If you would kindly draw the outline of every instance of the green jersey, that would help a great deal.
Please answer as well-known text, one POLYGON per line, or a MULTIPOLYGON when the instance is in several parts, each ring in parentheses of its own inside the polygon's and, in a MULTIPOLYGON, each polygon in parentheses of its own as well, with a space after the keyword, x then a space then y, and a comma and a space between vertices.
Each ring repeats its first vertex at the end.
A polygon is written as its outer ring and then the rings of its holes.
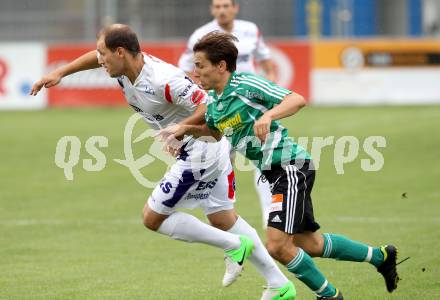
POLYGON ((310 159, 310 155, 300 146, 293 141, 288 135, 287 129, 282 126, 279 121, 272 121, 270 128, 270 133, 263 145, 255 135, 253 128, 255 121, 259 119, 264 113, 280 103, 285 96, 292 92, 279 86, 261 77, 250 73, 237 73, 233 72, 221 95, 217 95, 214 91, 210 91, 207 104, 206 123, 209 128, 220 131, 230 142, 236 151, 241 153, 250 160, 261 170, 269 170, 271 165, 278 165, 289 162, 295 159, 310 159))

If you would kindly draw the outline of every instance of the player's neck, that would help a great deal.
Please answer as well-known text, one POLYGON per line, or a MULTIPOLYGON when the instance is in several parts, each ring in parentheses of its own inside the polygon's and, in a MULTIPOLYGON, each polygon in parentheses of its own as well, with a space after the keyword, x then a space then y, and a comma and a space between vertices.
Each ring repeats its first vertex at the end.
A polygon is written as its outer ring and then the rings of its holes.
POLYGON ((138 53, 133 59, 129 59, 127 63, 127 68, 125 76, 129 79, 132 84, 134 84, 137 78, 142 70, 144 64, 143 57, 142 53, 138 53))
POLYGON ((215 91, 217 95, 221 95, 223 92, 228 82, 231 75, 231 73, 229 72, 225 72, 221 78, 218 83, 214 88, 215 91))
POLYGON ((234 25, 234 21, 231 21, 231 22, 223 24, 219 24, 220 27, 225 31, 231 33, 233 29, 234 25))

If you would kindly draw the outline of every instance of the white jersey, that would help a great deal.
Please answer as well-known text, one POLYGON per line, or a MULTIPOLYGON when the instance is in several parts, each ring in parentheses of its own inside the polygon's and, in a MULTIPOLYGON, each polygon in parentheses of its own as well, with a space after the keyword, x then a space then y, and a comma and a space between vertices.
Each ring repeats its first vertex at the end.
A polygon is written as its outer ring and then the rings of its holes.
MULTIPOLYGON (((228 141, 224 139, 217 143, 209 143, 193 139, 189 137, 184 140, 185 144, 176 162, 164 176, 160 184, 155 187, 148 201, 148 205, 157 213, 170 215, 177 207, 191 208, 202 207, 206 214, 232 209, 235 199, 234 176, 229 156, 230 148, 228 141)), ((127 101, 145 120, 153 129, 160 129, 179 122, 191 115, 198 105, 206 99, 206 93, 186 76, 184 72, 176 67, 150 55, 144 54, 144 65, 134 84, 125 76, 118 77, 118 81, 122 88, 127 101)))
POLYGON ((149 125, 156 130, 164 128, 169 125, 176 124, 192 114, 196 108, 198 104, 205 101, 206 95, 205 91, 196 84, 180 69, 153 56, 144 54, 144 65, 139 75, 133 84, 126 76, 122 76, 117 79, 123 90, 126 100, 134 110, 141 114, 149 125))
MULTIPOLYGON (((170 125, 176 124, 191 115, 199 104, 205 102, 207 98, 207 93, 191 80, 184 72, 173 65, 167 63, 151 55, 143 54, 144 65, 140 73, 133 84, 126 76, 119 77, 118 81, 123 90, 126 100, 133 109, 143 116, 145 121, 155 130, 162 129, 170 125)), ((209 169, 209 173, 216 174, 215 169, 219 159, 222 156, 227 159, 230 151, 230 144, 224 139, 218 143, 210 143, 196 140, 189 136, 183 140, 184 146, 181 151, 180 159, 185 161, 190 164, 193 169, 209 169)))
MULTIPOLYGON (((239 40, 236 46, 238 50, 237 67, 237 72, 248 72, 255 73, 255 69, 254 60, 258 62, 264 60, 270 59, 270 51, 264 42, 263 38, 256 25, 252 22, 241 20, 234 20, 233 29, 231 33, 239 40)), ((220 26, 216 20, 214 20, 197 29, 189 38, 186 49, 180 58, 178 64, 179 68, 186 72, 190 72, 194 69, 193 56, 193 47, 203 36, 213 31, 224 31, 220 26)))

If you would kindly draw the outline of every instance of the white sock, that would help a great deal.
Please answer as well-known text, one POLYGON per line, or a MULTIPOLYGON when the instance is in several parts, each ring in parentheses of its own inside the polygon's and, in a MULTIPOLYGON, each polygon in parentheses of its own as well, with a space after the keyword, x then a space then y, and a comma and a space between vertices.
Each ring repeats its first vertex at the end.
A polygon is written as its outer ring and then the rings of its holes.
POLYGON ((174 239, 189 242, 197 242, 206 244, 221 248, 224 250, 238 249, 240 247, 241 243, 239 236, 216 228, 205 223, 193 216, 182 212, 174 212, 164 220, 158 230, 159 233, 169 236, 174 239))
POLYGON ((274 261, 263 244, 257 233, 255 229, 248 224, 243 218, 239 217, 236 222, 231 229, 227 230, 230 232, 236 234, 242 234, 247 236, 251 238, 254 242, 255 247, 249 259, 250 261, 257 269, 267 281, 268 287, 274 288, 278 288, 283 286, 289 281, 287 277, 283 274, 274 261))
POLYGON ((254 174, 254 180, 255 188, 257 192, 259 197, 262 214, 263 226, 264 229, 267 228, 267 223, 269 216, 269 209, 272 199, 272 195, 270 190, 270 186, 268 182, 269 181, 262 182, 262 180, 259 180, 260 176, 262 175, 260 170, 259 169, 255 169, 254 174))

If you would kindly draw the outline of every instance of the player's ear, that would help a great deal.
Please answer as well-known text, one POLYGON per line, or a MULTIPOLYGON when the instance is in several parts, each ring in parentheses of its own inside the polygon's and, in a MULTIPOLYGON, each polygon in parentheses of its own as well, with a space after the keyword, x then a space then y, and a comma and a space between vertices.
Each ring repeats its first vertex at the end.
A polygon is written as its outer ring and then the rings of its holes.
POLYGON ((221 72, 225 72, 227 69, 227 65, 226 61, 222 60, 218 63, 218 65, 217 66, 221 72))
POLYGON ((125 49, 122 47, 117 47, 116 50, 117 54, 119 57, 123 57, 125 54, 125 49))

